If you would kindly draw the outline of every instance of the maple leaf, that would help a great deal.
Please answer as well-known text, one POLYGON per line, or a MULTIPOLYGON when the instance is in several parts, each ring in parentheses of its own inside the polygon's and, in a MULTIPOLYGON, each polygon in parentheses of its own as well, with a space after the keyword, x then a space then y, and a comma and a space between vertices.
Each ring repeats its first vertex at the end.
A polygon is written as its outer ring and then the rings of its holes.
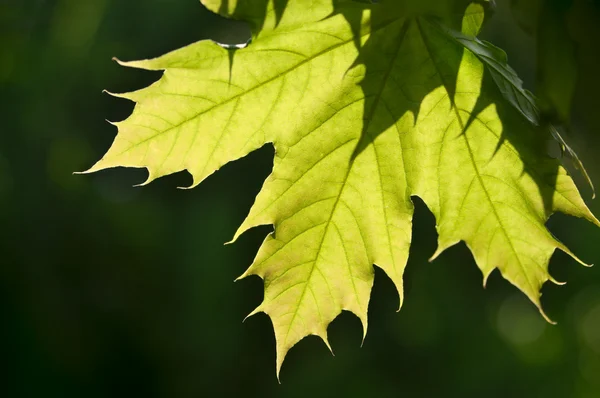
POLYGON ((264 300, 253 313, 264 312, 272 319, 277 343, 277 374, 288 350, 306 335, 319 335, 327 345, 327 326, 344 309, 359 316, 366 334, 367 312, 376 263, 390 277, 403 299, 402 279, 411 241, 413 206, 411 196, 420 196, 435 216, 439 238, 435 256, 460 241, 466 242, 485 278, 496 268, 541 310, 540 287, 549 279, 548 261, 556 248, 572 253, 545 228, 546 219, 556 210, 599 224, 583 202, 574 183, 559 162, 542 151, 550 132, 537 122, 534 101, 522 87, 500 50, 473 37, 483 20, 480 10, 461 2, 410 1, 369 4, 345 0, 231 1, 203 0, 210 10, 250 22, 254 29, 253 40, 247 47, 235 50, 204 40, 155 59, 121 63, 131 67, 165 71, 161 79, 143 90, 117 95, 137 102, 131 117, 117 124, 118 135, 108 152, 89 172, 117 166, 146 167, 150 173, 147 181, 182 170, 190 171, 194 186, 223 165, 271 142, 276 149, 273 169, 234 238, 257 225, 274 225, 274 232, 267 236, 251 266, 241 277, 258 274, 265 282, 264 300))

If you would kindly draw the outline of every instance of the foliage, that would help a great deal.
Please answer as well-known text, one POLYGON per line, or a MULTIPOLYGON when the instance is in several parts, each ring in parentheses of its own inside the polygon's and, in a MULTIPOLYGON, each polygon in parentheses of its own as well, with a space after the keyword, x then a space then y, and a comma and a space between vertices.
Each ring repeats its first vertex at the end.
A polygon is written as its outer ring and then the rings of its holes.
POLYGON ((469 4, 463 1, 381 1, 375 4, 346 0, 202 1, 206 7, 225 16, 248 21, 254 30, 249 46, 226 46, 204 40, 154 59, 120 64, 148 70, 165 70, 162 78, 147 88, 130 93, 114 95, 137 102, 131 117, 115 124, 120 131, 107 154, 88 172, 119 166, 148 168, 147 182, 185 169, 192 173, 194 187, 226 163, 242 157, 270 142, 276 149, 273 170, 234 238, 256 225, 275 225, 244 276, 257 275, 265 280, 264 300, 253 313, 266 312, 273 322, 277 343, 277 372, 288 350, 306 335, 318 335, 327 343, 327 326, 344 309, 359 316, 366 335, 368 306, 375 264, 383 269, 396 285, 402 303, 402 277, 410 248, 413 210, 412 196, 419 196, 435 216, 439 238, 435 257, 462 240, 468 245, 485 280, 496 268, 541 310, 540 287, 549 279, 548 262, 556 247, 571 254, 545 227, 546 220, 556 210, 600 224, 587 208, 563 166, 545 153, 545 143, 554 131, 541 118, 533 96, 525 90, 500 49, 475 37, 484 21, 487 2, 469 4))

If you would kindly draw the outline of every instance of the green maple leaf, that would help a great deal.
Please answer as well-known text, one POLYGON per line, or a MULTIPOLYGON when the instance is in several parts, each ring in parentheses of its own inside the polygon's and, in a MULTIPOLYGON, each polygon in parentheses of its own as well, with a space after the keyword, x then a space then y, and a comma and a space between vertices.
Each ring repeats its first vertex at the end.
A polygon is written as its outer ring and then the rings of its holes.
POLYGON ((251 22, 254 29, 253 41, 244 49, 233 50, 205 40, 155 59, 124 63, 131 67, 165 71, 161 79, 147 88, 118 96, 137 102, 131 117, 116 124, 120 132, 106 155, 89 172, 119 166, 148 168, 150 180, 187 169, 196 185, 220 167, 270 142, 276 149, 273 170, 234 239, 248 229, 260 225, 274 225, 245 276, 258 274, 265 282, 264 300, 254 312, 268 313, 273 323, 277 342, 277 373, 288 350, 306 335, 318 335, 327 343, 327 326, 344 309, 357 315, 367 331, 367 311, 376 263, 393 280, 402 302, 402 279, 411 241, 413 206, 411 196, 420 196, 435 216, 439 238, 437 254, 462 240, 468 245, 485 279, 496 268, 541 310, 540 287, 549 279, 548 261, 556 248, 572 254, 544 228, 547 218, 557 210, 599 224, 584 203, 567 172, 543 151, 549 131, 538 123, 532 96, 523 89, 500 50, 473 37, 484 17, 477 4, 465 10, 463 2, 410 1, 369 4, 345 0, 233 1, 203 0, 208 9, 251 22))

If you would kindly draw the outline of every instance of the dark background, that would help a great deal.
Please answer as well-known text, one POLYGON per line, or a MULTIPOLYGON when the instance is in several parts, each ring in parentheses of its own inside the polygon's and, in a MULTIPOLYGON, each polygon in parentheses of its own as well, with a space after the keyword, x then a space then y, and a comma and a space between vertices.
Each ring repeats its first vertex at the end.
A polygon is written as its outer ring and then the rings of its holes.
MULTIPOLYGON (((260 278, 232 281, 247 268, 269 227, 249 231, 235 245, 224 246, 242 221, 271 166, 273 152, 270 146, 227 166, 192 191, 176 190, 192 181, 186 172, 160 179, 145 187, 132 188, 146 178, 143 170, 115 169, 91 175, 71 175, 89 167, 106 152, 117 131, 103 119, 122 120, 132 111, 132 103, 102 94, 104 88, 117 93, 141 88, 159 78, 159 74, 123 68, 110 60, 114 56, 127 60, 152 57, 206 37, 226 42, 243 35, 243 27, 228 25, 192 0, 0 0, 0 363, 0 397, 175 397, 225 396, 296 397, 316 396, 501 397, 600 397, 600 267, 584 268, 562 253, 555 253, 549 269, 557 279, 569 281, 566 286, 545 285, 542 298, 547 313, 558 325, 547 324, 523 295, 494 272, 486 289, 482 289, 482 277, 465 245, 455 246, 431 264, 426 261, 436 247, 434 218, 417 198, 413 246, 405 278, 406 298, 403 309, 396 314, 397 297, 391 282, 378 269, 370 309, 370 329, 362 349, 360 321, 346 312, 328 328, 335 358, 317 338, 307 338, 291 350, 283 367, 281 386, 276 381, 274 337, 269 319, 263 314, 241 321, 263 298, 260 278)), ((574 126, 570 138, 596 184, 600 185, 598 110, 590 107, 591 87, 599 87, 593 57, 590 71, 576 91, 574 126)), ((519 28, 502 0, 483 36, 507 50, 511 62, 531 89, 535 80, 535 44, 519 28)), ((581 220, 556 214, 549 222, 551 231, 586 262, 600 263, 600 230, 581 220)), ((600 216, 600 202, 591 200, 591 190, 577 177, 582 193, 595 213, 600 216)))

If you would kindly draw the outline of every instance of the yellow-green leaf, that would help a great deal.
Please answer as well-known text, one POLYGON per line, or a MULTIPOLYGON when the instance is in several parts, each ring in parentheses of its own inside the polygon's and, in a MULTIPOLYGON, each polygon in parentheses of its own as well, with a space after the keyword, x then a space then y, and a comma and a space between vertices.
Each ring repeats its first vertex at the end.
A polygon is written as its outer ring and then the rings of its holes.
POLYGON ((439 237, 437 254, 460 241, 466 242, 485 278, 495 269, 526 294, 541 311, 540 288, 549 279, 548 262, 556 247, 570 253, 544 226, 549 216, 558 210, 597 223, 562 166, 543 152, 550 132, 535 123, 533 103, 524 101, 527 95, 497 49, 470 36, 479 28, 464 25, 465 2, 401 1, 382 0, 376 4, 346 0, 232 1, 204 0, 212 11, 253 22, 253 40, 245 49, 227 49, 211 41, 202 41, 155 59, 125 63, 129 67, 164 71, 163 77, 150 87, 120 96, 137 102, 131 117, 116 124, 119 132, 109 151, 90 171, 120 166, 148 168, 150 180, 182 170, 189 170, 196 185, 223 165, 271 142, 276 150, 273 168, 247 217, 233 238, 257 225, 274 225, 249 269, 242 276, 257 275, 265 280, 264 300, 253 312, 265 312, 272 320, 277 342, 277 372, 288 350, 306 335, 318 335, 327 343, 327 326, 344 309, 359 316, 366 334, 368 305, 374 276, 373 263, 383 269, 396 286, 402 302, 402 280, 411 242, 413 207, 411 196, 420 196, 435 215, 439 237))

